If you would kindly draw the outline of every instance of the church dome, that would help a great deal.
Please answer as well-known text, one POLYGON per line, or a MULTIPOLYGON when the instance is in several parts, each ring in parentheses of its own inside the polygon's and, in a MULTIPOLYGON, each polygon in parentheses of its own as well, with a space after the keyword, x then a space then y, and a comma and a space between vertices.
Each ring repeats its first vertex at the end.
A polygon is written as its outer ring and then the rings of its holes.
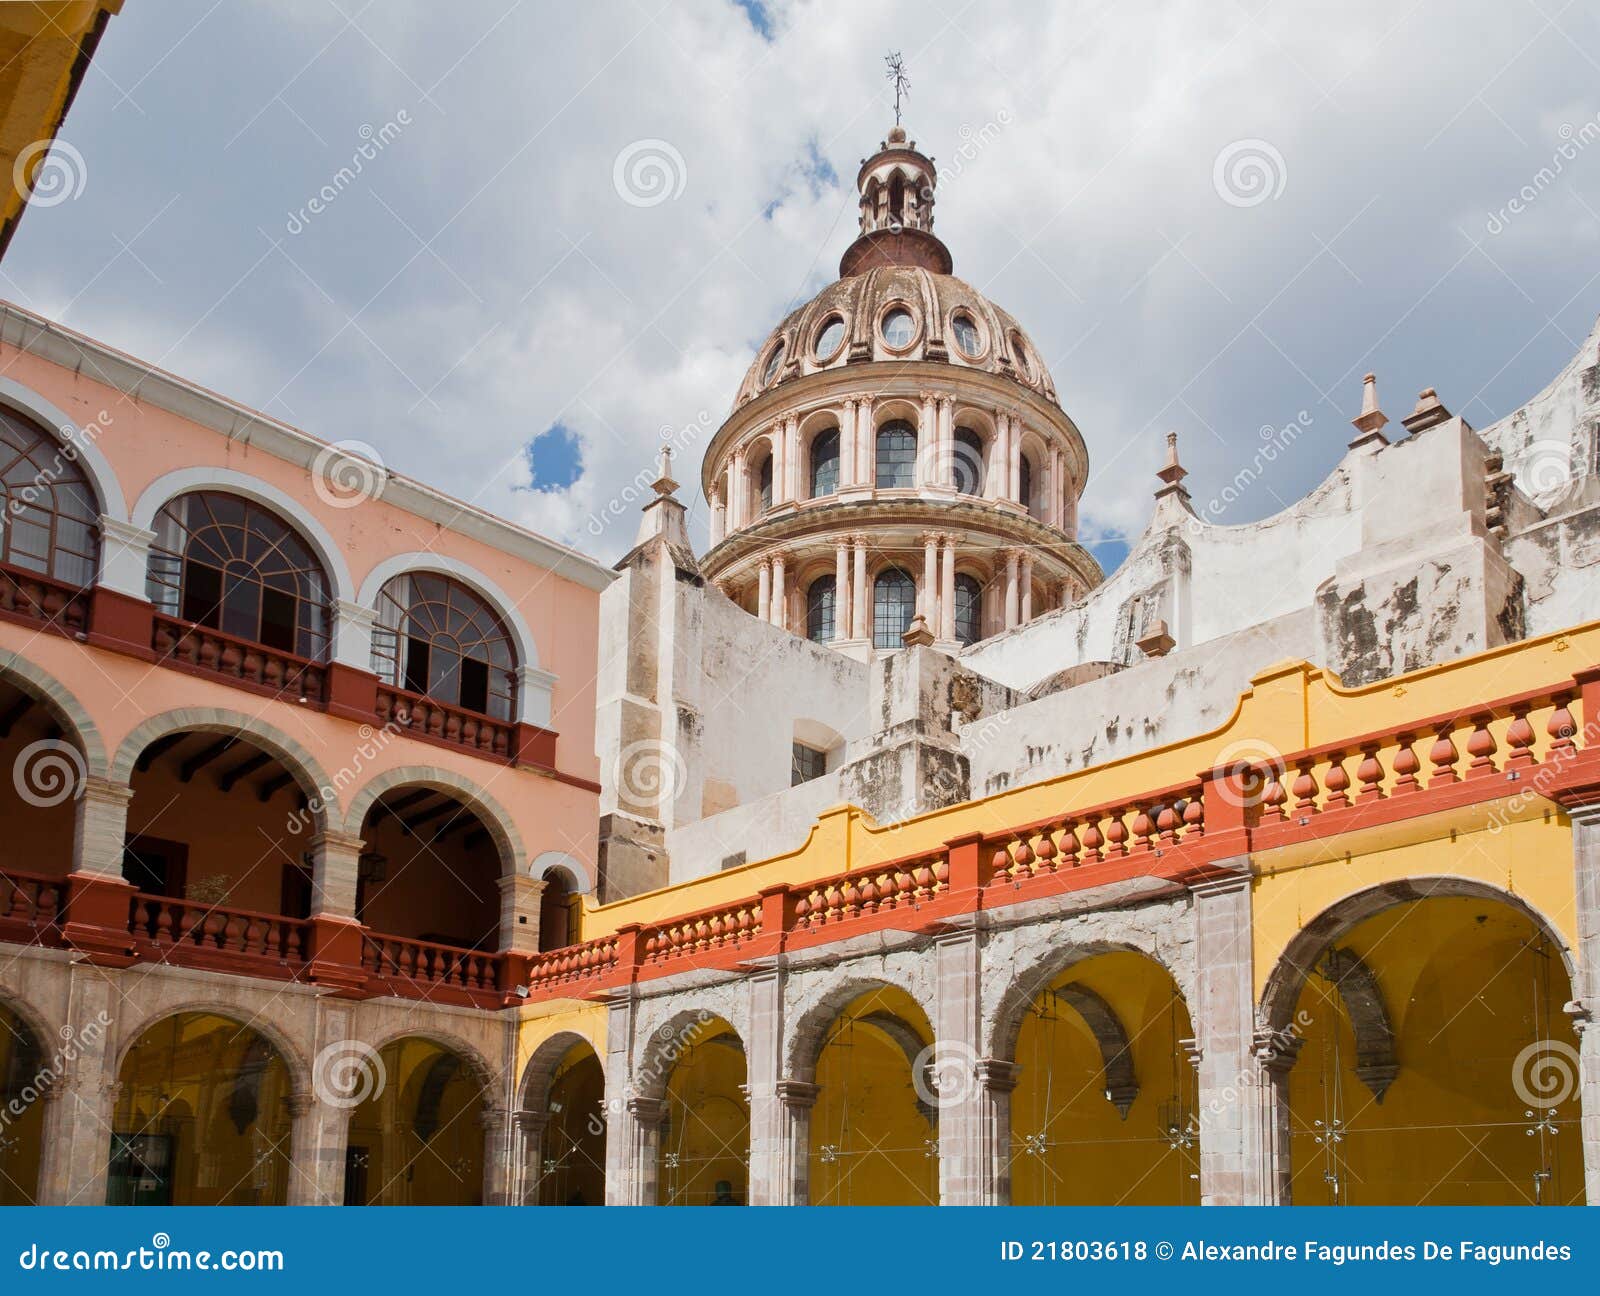
POLYGON ((781 322, 761 346, 737 393, 735 408, 784 383, 806 375, 868 361, 895 363, 930 361, 1006 376, 1057 404, 1055 387, 1031 340, 1014 318, 962 279, 920 264, 872 264, 831 284, 781 322))

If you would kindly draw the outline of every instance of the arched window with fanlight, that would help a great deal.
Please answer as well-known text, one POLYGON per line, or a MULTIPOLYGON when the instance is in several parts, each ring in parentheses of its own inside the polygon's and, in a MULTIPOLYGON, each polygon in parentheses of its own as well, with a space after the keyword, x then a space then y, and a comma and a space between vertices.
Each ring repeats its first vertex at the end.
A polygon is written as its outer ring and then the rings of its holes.
POLYGON ((838 488, 840 469, 840 434, 838 428, 830 428, 817 434, 811 442, 810 453, 809 498, 819 498, 834 494, 838 488))
POLYGON ((886 424, 878 430, 876 441, 876 487, 881 488, 910 488, 915 486, 915 471, 917 455, 917 433, 911 425, 903 421, 895 421, 886 424))
POLYGON ((768 511, 772 507, 773 491, 773 457, 769 454, 762 462, 758 471, 758 479, 760 508, 762 512, 768 511))
POLYGON ((902 647, 902 637, 909 628, 916 612, 916 591, 914 579, 901 568, 888 568, 877 576, 873 590, 873 635, 875 649, 897 649, 902 647))
POLYGON ((514 718, 518 659, 509 633, 502 619, 479 594, 456 579, 439 573, 417 572, 400 575, 386 582, 378 596, 372 645, 373 669, 385 682, 443 703, 508 721, 514 718))
POLYGON ((807 635, 810 640, 821 643, 830 642, 835 637, 837 608, 837 595, 836 578, 832 575, 824 575, 813 581, 807 589, 807 635))
POLYGON ((954 437, 954 483, 958 493, 970 496, 980 496, 984 488, 984 448, 981 436, 972 428, 963 426, 956 429, 954 437))
POLYGON ((10 410, 0 410, 0 562, 83 589, 94 582, 98 566, 98 500, 75 456, 42 429, 10 410))
POLYGON ((963 573, 956 576, 954 594, 954 626, 956 638, 964 645, 971 645, 977 642, 980 636, 982 589, 980 582, 973 576, 963 573))
POLYGON ((318 661, 327 658, 331 618, 328 577, 320 561, 305 540, 280 516, 254 501, 227 492, 203 490, 181 495, 167 502, 156 515, 147 571, 147 594, 160 613, 270 648, 318 661))

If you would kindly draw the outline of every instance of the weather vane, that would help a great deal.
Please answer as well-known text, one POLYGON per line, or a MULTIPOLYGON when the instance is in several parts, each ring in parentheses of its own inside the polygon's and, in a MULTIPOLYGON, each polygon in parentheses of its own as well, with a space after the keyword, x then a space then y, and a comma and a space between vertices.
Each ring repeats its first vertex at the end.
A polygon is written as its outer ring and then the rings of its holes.
POLYGON ((901 123, 902 109, 902 98, 909 94, 910 83, 906 74, 902 57, 899 52, 892 52, 886 56, 887 76, 894 84, 895 100, 895 122, 898 127, 901 123))

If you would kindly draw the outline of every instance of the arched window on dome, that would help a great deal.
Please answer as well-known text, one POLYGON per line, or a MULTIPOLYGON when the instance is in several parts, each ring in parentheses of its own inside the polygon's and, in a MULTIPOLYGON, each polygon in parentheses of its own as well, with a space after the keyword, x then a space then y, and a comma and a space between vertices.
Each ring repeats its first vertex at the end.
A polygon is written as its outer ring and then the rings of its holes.
POLYGON ((770 454, 761 462, 758 472, 758 479, 760 511, 764 513, 771 509, 773 497, 773 460, 770 454))
POLYGON ((98 566, 97 524, 100 512, 96 495, 78 464, 55 439, 29 421, 9 411, 0 411, 0 561, 83 589, 94 582, 98 566))
POLYGON ((814 642, 823 643, 831 642, 835 636, 837 605, 836 577, 832 575, 824 575, 813 581, 808 588, 806 597, 807 615, 806 628, 808 638, 814 642))
POLYGON ((874 582, 873 599, 873 635, 875 649, 897 649, 902 647, 902 637, 909 628, 916 612, 916 591, 914 579, 901 568, 888 568, 879 574, 874 582))
POLYGON ((405 573, 386 582, 378 597, 372 643, 373 670, 388 684, 500 720, 511 720, 514 714, 518 660, 503 619, 477 593, 452 577, 430 572, 405 573))
POLYGON ((331 619, 328 577, 319 559, 295 530, 277 514, 247 498, 221 491, 201 490, 168 500, 155 517, 147 570, 147 595, 160 612, 228 635, 316 661, 326 660, 331 619))
POLYGON ((961 427, 956 430, 954 438, 954 469, 955 485, 958 493, 970 496, 980 496, 984 488, 984 448, 981 436, 970 427, 961 427))
POLYGON ((840 469, 840 434, 838 428, 830 428, 816 435, 810 445, 809 498, 819 498, 834 494, 838 488, 840 469))
POLYGON ((980 582, 973 576, 964 573, 956 575, 954 595, 954 626, 957 639, 964 645, 971 645, 977 642, 980 636, 982 589, 980 582))
POLYGON ((917 433, 907 421, 888 422, 878 430, 876 440, 876 464, 875 481, 878 488, 910 488, 915 486, 915 472, 917 456, 917 433))
POLYGON ((1020 459, 1019 482, 1019 501, 1031 514, 1033 507, 1033 476, 1031 463, 1027 454, 1021 454, 1020 459))
POLYGON ((889 187, 888 212, 891 222, 904 223, 905 182, 903 177, 898 171, 892 176, 889 187))

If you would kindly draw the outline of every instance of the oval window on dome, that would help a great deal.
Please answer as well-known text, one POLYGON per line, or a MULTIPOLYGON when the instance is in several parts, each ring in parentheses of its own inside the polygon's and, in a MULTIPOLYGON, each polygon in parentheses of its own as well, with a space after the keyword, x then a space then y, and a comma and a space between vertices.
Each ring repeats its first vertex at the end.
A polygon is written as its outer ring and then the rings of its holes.
POLYGON ((817 335, 814 348, 815 357, 820 362, 826 363, 836 356, 844 340, 844 320, 836 315, 825 322, 817 335))
POLYGON ((784 352, 784 344, 780 341, 771 351, 763 370, 762 383, 766 385, 772 382, 776 374, 784 352))
POLYGON ((909 311, 898 306, 884 316, 881 327, 883 339, 890 348, 898 350, 910 346, 915 336, 915 323, 909 311))
POLYGON ((983 351, 981 336, 972 316, 964 312, 959 312, 952 318, 952 330, 958 348, 967 358, 977 358, 983 351))
POLYGON ((1013 355, 1018 371, 1027 379, 1031 381, 1034 373, 1032 359, 1029 350, 1020 333, 1012 331, 1010 338, 1013 355))

